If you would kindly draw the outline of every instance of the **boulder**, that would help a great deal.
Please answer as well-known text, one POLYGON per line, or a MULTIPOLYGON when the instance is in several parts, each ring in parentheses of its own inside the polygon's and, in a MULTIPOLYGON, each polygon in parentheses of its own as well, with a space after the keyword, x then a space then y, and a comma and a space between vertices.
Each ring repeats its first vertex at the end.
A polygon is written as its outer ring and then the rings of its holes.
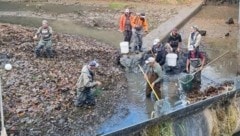
POLYGON ((226 24, 234 24, 234 21, 232 17, 228 18, 228 20, 226 22, 226 24))

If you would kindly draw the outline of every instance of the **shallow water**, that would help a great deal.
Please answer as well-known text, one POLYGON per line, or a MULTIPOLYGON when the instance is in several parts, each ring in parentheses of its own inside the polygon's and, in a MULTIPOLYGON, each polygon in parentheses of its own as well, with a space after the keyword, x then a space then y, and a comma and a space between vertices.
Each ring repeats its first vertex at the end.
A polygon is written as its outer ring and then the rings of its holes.
MULTIPOLYGON (((231 52, 216 61, 210 65, 205 67, 202 73, 202 79, 201 86, 200 90, 204 90, 208 86, 215 85, 221 82, 228 80, 232 80, 236 77, 237 69, 237 60, 236 56, 238 27, 237 25, 233 25, 229 26, 225 24, 225 21, 230 14, 237 21, 238 8, 234 6, 230 7, 226 6, 221 8, 216 6, 206 6, 195 16, 191 19, 180 29, 183 39, 183 44, 186 45, 187 41, 188 34, 190 33, 190 27, 195 24, 202 27, 201 29, 207 30, 207 35, 203 38, 202 43, 206 46, 206 50, 207 56, 210 61, 214 59, 223 53, 227 50, 230 50, 231 52), (225 33, 230 31, 230 37, 224 37, 225 33), (222 8, 226 11, 222 15, 222 8), (206 21, 210 23, 202 23, 206 21)), ((144 89, 146 83, 142 82, 143 79, 141 74, 128 74, 129 86, 129 90, 128 99, 132 104, 130 104, 129 109, 130 114, 129 114, 119 122, 113 125, 120 127, 113 127, 110 129, 112 122, 113 118, 119 115, 115 115, 109 120, 104 123, 100 130, 102 132, 109 132, 126 127, 135 123, 139 123, 145 120, 149 119, 151 111, 153 110, 152 104, 154 104, 154 102, 149 103, 152 106, 146 105, 145 101, 150 99, 145 99, 145 94, 144 89), (142 112, 137 114, 131 118, 127 118, 133 116, 135 110, 139 110, 142 112), (133 104, 138 107, 138 108, 130 106, 133 104), (135 119, 135 121, 132 120, 135 119)), ((184 73, 177 75, 165 75, 165 79, 162 88, 162 92, 164 97, 169 97, 170 102, 172 106, 179 100, 179 87, 178 78, 184 75, 184 73)))
MULTIPOLYGON (((230 7, 224 6, 206 6, 184 26, 179 30, 183 38, 184 44, 186 44, 188 35, 190 32, 190 26, 197 25, 202 29, 207 30, 207 36, 203 37, 203 43, 206 45, 208 57, 211 61, 229 48, 232 52, 223 57, 203 70, 202 75, 202 86, 203 88, 209 85, 215 84, 225 80, 233 80, 236 75, 237 67, 236 53, 233 52, 237 49, 237 41, 238 25, 233 25, 229 26, 224 23, 228 16, 231 15, 236 21, 237 19, 238 8, 234 6, 230 7), (230 32, 230 36, 226 37, 224 36, 226 32, 230 32)), ((142 122, 149 119, 153 108, 154 100, 145 98, 145 93, 144 89, 146 84, 141 73, 127 73, 126 76, 128 80, 129 89, 128 92, 126 102, 122 104, 116 114, 111 117, 110 119, 105 121, 97 131, 99 134, 112 132, 122 128, 142 122)), ((91 37, 118 47, 122 37, 121 33, 115 31, 105 30, 98 30, 94 28, 90 28, 76 23, 74 21, 64 20, 50 20, 50 24, 56 32, 82 35, 91 37)), ((179 84, 178 83, 178 77, 182 75, 169 75, 165 76, 165 80, 162 86, 162 90, 163 96, 168 96, 172 105, 179 100, 178 93, 179 84)), ((18 24, 26 26, 37 27, 41 24, 41 18, 20 17, 0 16, 0 22, 18 24)), ((30 9, 34 11, 35 7, 23 5, 11 5, 9 9, 0 2, 0 10, 7 10, 13 11, 21 9, 29 10, 30 9)), ((70 12, 68 8, 61 11, 50 11, 48 12, 65 13, 70 12)), ((71 11, 75 11, 74 7, 71 11)))
MULTIPOLYGON (((85 26, 82 25, 70 20, 49 20, 50 26, 52 26, 55 32, 72 34, 77 35, 81 35, 89 37, 91 37, 98 40, 109 44, 115 47, 119 47, 119 44, 123 36, 122 35, 122 34, 116 31, 112 30, 99 30, 95 28, 92 28, 85 26)), ((25 26, 35 27, 39 27, 41 23, 42 19, 43 18, 24 17, 5 16, 1 16, 0 18, 0 22, 4 23, 19 24, 25 26)))

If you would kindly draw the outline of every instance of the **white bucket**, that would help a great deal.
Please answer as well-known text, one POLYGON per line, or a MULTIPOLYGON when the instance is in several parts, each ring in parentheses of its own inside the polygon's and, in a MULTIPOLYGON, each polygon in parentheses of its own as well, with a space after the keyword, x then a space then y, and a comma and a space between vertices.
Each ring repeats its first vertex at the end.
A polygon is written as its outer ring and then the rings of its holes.
POLYGON ((127 42, 120 42, 120 45, 121 53, 128 53, 129 51, 129 43, 127 42))
POLYGON ((176 66, 177 60, 177 54, 173 53, 168 53, 166 56, 168 66, 176 66))

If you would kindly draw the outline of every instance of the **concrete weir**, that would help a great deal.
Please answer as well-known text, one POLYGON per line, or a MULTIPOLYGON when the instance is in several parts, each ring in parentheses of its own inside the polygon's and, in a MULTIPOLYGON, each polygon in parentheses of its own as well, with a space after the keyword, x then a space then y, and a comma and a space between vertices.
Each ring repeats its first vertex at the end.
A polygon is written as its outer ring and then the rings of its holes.
POLYGON ((226 93, 195 103, 181 109, 177 110, 171 112, 166 115, 143 122, 123 129, 106 135, 105 136, 155 136, 211 136, 228 135, 228 136, 232 135, 240 130, 240 120, 239 116, 240 104, 240 90, 233 91, 227 92, 226 93))

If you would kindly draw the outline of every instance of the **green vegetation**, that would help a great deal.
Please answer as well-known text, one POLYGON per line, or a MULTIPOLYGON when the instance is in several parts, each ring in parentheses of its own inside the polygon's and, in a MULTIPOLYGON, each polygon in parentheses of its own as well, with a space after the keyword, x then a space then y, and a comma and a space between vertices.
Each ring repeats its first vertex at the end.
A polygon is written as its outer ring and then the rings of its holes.
POLYGON ((127 5, 126 3, 120 2, 112 2, 109 4, 109 8, 112 9, 117 10, 125 8, 127 5))
POLYGON ((170 121, 162 123, 160 123, 162 124, 150 126, 144 130, 143 129, 143 134, 141 135, 146 136, 172 136, 174 135, 173 130, 173 123, 170 121))

